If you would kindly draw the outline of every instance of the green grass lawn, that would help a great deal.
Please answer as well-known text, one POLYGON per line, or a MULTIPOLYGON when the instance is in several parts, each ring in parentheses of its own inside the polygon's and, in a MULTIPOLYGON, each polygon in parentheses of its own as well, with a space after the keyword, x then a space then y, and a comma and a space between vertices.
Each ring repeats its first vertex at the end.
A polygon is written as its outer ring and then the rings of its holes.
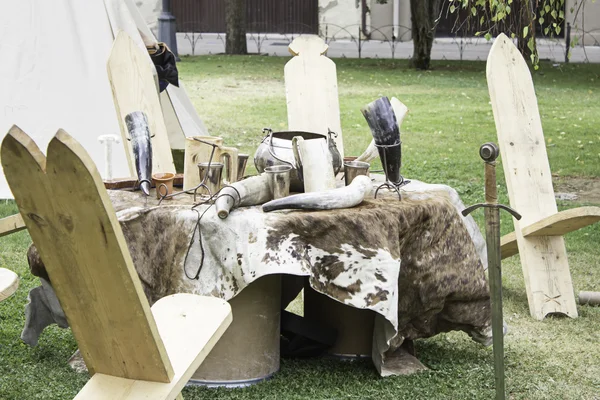
MULTIPOLYGON (((409 178, 450 185, 458 190, 466 206, 483 200, 483 166, 478 154, 479 146, 484 142, 497 140, 485 77, 485 64, 480 62, 435 62, 433 71, 421 72, 409 69, 405 61, 336 59, 343 135, 347 155, 359 155, 369 143, 371 135, 359 108, 381 96, 398 97, 411 110, 403 126, 403 174, 409 178)), ((272 380, 246 389, 225 390, 221 389, 185 388, 185 399, 492 399, 494 394, 492 349, 481 347, 462 333, 449 333, 416 342, 418 356, 431 371, 408 377, 380 378, 369 361, 349 363, 326 360, 282 361, 281 370, 272 380)), ((504 310, 509 329, 505 339, 507 390, 511 399, 600 399, 600 307, 578 306, 579 319, 551 318, 538 322, 529 316, 522 273, 518 256, 504 261, 504 310)), ((283 72, 287 58, 256 56, 239 57, 205 56, 183 59, 179 66, 187 91, 212 135, 223 137, 228 144, 252 155, 262 136, 261 129, 287 130, 287 117, 283 72)), ((27 347, 18 339, 25 319, 23 313, 28 291, 39 284, 28 272, 25 256, 30 239, 25 231, 0 239, 0 266, 16 271, 22 279, 16 295, 0 304, 0 399, 70 399, 84 385, 88 377, 72 371, 65 363, 77 347, 70 331, 53 327, 46 330, 36 348, 27 347)), ((596 65, 564 65, 558 68, 545 63, 534 76, 551 167, 558 188, 576 178, 586 186, 600 187, 600 67, 596 65)), ((575 291, 600 289, 600 223, 565 236, 575 291)), ((593 197, 586 202, 558 202, 561 209, 587 204, 600 205, 600 198, 593 197)), ((14 203, 0 201, 0 217, 17 212, 14 203)), ((500 201, 508 204, 502 169, 499 164, 500 201)), ((511 219, 504 216, 502 231, 507 234, 512 228, 511 219)), ((476 220, 483 227, 483 213, 475 213, 476 220)))

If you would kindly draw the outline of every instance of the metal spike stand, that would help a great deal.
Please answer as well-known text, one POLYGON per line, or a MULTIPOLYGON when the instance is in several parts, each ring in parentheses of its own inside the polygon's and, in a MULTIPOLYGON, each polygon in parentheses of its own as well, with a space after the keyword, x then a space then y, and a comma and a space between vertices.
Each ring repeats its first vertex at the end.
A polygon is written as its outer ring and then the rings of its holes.
MULTIPOLYGON (((387 159, 386 152, 382 152, 383 156, 382 164, 383 168, 386 178, 386 182, 380 185, 375 191, 374 198, 377 198, 378 193, 381 188, 385 187, 392 191, 396 192, 400 201, 401 199, 400 188, 406 184, 410 183, 410 180, 405 180, 401 174, 399 182, 391 182, 388 177, 389 177, 387 159)), ((398 143, 393 145, 380 145, 374 144, 378 148, 389 148, 400 147, 402 143, 398 143)))

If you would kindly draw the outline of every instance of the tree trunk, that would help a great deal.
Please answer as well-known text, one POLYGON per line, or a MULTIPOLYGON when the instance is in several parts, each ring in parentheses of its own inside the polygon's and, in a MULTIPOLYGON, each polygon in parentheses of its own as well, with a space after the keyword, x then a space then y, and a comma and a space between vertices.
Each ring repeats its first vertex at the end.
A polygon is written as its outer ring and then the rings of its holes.
POLYGON ((226 54, 247 54, 246 31, 246 0, 226 0, 225 12, 226 16, 226 43, 225 50, 226 54))
POLYGON ((415 68, 426 70, 430 68, 431 52, 433 41, 435 36, 436 20, 439 16, 441 5, 441 0, 410 0, 411 11, 412 31, 414 49, 413 53, 412 64, 415 68))
POLYGON ((532 0, 522 0, 520 3, 519 15, 518 16, 519 20, 517 25, 519 34, 517 41, 517 48, 525 59, 529 64, 533 63, 531 56, 533 54, 537 54, 535 38, 535 30, 536 22, 533 18, 533 8, 532 0), (524 26, 529 26, 529 32, 526 38, 522 38, 522 34, 524 26), (533 38, 533 50, 528 47, 528 43, 531 38, 533 38))

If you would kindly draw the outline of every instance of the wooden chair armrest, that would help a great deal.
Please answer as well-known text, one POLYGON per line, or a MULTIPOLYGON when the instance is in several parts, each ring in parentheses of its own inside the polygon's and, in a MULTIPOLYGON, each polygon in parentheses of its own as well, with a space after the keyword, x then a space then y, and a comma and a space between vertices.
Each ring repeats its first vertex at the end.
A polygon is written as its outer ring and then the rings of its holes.
POLYGON ((151 309, 160 335, 173 368, 175 374, 173 380, 169 383, 164 383, 125 379, 97 373, 93 376, 79 393, 75 399, 89 399, 135 400, 140 399, 153 400, 176 399, 184 386, 232 322, 231 306, 225 301, 214 297, 199 296, 191 294, 175 294, 161 299, 153 305, 151 309))
POLYGON ((19 213, 11 216, 0 219, 0 237, 14 233, 18 231, 26 229, 26 227, 22 217, 19 213))
POLYGON ((501 258, 503 259, 515 255, 519 253, 517 241, 515 231, 505 235, 501 237, 501 258))
MULTIPOLYGON (((524 237, 545 236, 560 236, 600 221, 600 207, 590 206, 565 210, 552 215, 525 227, 521 229, 524 237)), ((503 259, 519 253, 515 231, 501 237, 501 258, 503 259)))
POLYGON ((19 279, 17 274, 10 270, 4 268, 0 268, 0 301, 2 301, 9 297, 16 292, 19 283, 19 279))
POLYGON ((600 221, 600 207, 588 206, 590 207, 582 207, 565 210, 552 215, 532 224, 522 228, 522 232, 525 237, 532 236, 560 236, 600 221))

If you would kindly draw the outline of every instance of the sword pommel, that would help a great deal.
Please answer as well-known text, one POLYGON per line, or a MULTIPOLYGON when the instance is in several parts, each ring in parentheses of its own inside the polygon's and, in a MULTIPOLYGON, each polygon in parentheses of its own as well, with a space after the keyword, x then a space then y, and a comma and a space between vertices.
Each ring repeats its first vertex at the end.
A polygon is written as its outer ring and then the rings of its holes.
POLYGON ((492 143, 493 142, 489 142, 484 144, 480 147, 480 151, 479 153, 481 158, 486 162, 492 162, 496 160, 499 155, 499 149, 496 144, 492 143))

